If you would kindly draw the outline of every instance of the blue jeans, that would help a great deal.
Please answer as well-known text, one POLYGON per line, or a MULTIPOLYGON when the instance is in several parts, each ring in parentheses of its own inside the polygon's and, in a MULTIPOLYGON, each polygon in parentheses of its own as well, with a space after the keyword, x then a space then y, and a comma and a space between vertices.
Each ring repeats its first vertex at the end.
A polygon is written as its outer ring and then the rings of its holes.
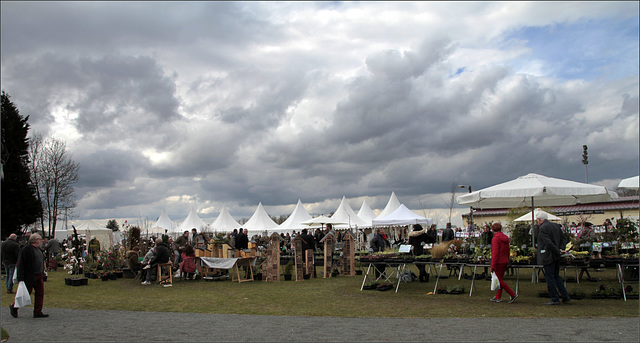
POLYGON ((6 277, 6 287, 7 291, 12 290, 13 288, 13 275, 15 271, 15 264, 11 265, 5 265, 6 277))
POLYGON ((570 299, 563 280, 559 274, 559 262, 555 262, 544 266, 545 279, 550 297, 552 302, 559 302, 561 296, 563 300, 564 299, 570 299))

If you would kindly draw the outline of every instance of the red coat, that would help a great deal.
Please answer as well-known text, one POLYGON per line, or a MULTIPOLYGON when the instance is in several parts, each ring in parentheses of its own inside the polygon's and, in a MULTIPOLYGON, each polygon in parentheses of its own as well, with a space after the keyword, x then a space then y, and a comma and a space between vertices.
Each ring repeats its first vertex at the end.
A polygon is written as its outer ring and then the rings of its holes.
POLYGON ((497 264, 508 264, 509 260, 510 252, 509 239, 506 235, 499 231, 494 233, 491 245, 491 268, 495 269, 497 264))
POLYGON ((195 256, 189 256, 182 252, 181 256, 182 260, 181 267, 182 272, 189 273, 195 273, 196 269, 195 258, 195 256))

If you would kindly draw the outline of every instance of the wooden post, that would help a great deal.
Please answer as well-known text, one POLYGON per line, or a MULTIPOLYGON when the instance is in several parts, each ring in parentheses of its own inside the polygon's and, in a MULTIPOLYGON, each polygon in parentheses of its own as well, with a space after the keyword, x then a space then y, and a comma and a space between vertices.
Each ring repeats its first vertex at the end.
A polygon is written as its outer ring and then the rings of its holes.
POLYGON ((265 252, 265 259, 262 265, 263 266, 262 271, 264 281, 279 281, 280 273, 280 243, 281 237, 277 233, 273 233, 269 239, 269 244, 265 252))

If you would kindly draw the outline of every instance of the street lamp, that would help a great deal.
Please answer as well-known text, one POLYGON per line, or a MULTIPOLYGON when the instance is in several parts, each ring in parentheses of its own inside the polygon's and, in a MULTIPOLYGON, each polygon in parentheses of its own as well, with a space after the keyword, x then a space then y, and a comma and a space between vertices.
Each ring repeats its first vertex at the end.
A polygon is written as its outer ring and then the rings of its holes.
MULTIPOLYGON (((469 228, 473 229, 473 207, 471 206, 470 205, 469 223, 469 228)), ((468 188, 469 193, 473 192, 472 191, 472 189, 470 185, 458 185, 458 188, 463 188, 461 189, 468 188)))

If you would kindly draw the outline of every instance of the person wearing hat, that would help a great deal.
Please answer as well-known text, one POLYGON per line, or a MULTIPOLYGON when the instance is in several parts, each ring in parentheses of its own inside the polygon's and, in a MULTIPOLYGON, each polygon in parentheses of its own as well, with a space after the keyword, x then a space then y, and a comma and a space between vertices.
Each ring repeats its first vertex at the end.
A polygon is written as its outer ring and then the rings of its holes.
POLYGON ((544 272, 548 290, 551 299, 552 300, 544 305, 560 305, 560 296, 563 303, 569 303, 570 299, 563 280, 559 274, 561 255, 564 251, 567 241, 566 237, 561 228, 558 224, 547 221, 547 214, 543 212, 536 213, 536 220, 539 227, 537 235, 537 247, 538 251, 537 258, 537 263, 544 266, 544 272))
POLYGON ((148 263, 149 268, 145 267, 146 274, 144 277, 144 281, 140 284, 145 285, 150 285, 152 270, 156 270, 156 265, 169 262, 170 258, 170 251, 167 245, 163 242, 161 238, 156 239, 155 255, 148 263))

